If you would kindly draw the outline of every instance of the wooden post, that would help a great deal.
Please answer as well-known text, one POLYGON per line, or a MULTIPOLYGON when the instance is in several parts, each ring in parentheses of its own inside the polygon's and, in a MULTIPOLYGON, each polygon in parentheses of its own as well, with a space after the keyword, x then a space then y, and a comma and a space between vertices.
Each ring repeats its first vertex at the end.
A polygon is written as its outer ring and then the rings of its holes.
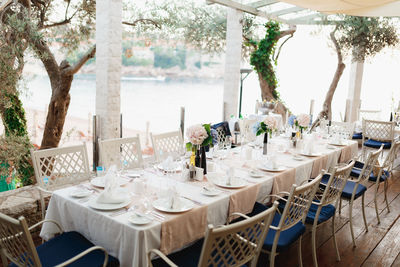
POLYGON ((181 107, 180 112, 180 127, 182 135, 183 138, 184 135, 185 119, 185 107, 181 107))

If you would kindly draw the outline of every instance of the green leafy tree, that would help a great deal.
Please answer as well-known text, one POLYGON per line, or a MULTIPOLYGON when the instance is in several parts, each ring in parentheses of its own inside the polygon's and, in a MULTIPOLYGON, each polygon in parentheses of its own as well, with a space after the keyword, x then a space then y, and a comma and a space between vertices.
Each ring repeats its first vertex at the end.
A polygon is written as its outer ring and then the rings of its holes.
MULTIPOLYGON (((264 38, 259 41, 256 41, 249 39, 247 43, 255 49, 250 55, 250 63, 257 72, 261 89, 261 96, 263 100, 271 101, 272 100, 280 100, 279 92, 277 90, 278 82, 275 69, 281 49, 288 39, 291 38, 296 30, 296 26, 292 26, 287 30, 282 31, 281 26, 278 22, 270 21, 265 24, 266 33, 264 38), (288 37, 281 44, 279 47, 277 47, 279 40, 284 37, 288 37)), ((277 112, 282 113, 286 112, 285 106, 280 102, 276 109, 277 112)))
POLYGON ((381 51, 384 47, 393 47, 399 43, 399 39, 397 31, 392 19, 386 18, 366 17, 348 16, 344 16, 339 20, 337 21, 333 30, 330 34, 330 38, 337 54, 338 61, 336 70, 323 104, 322 109, 317 118, 313 123, 312 128, 318 125, 321 119, 324 118, 331 120, 332 116, 332 112, 331 103, 338 84, 345 68, 346 67, 343 61, 344 57, 352 55, 352 60, 362 62, 367 59, 371 58, 381 51))

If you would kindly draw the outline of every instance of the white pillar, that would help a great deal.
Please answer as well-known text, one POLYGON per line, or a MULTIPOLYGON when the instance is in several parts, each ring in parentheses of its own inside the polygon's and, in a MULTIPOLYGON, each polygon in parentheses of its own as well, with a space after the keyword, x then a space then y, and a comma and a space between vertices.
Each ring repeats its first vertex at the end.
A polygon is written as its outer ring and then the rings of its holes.
POLYGON ((224 119, 227 120, 231 115, 238 116, 238 99, 240 79, 241 54, 242 44, 242 24, 243 12, 235 9, 228 8, 227 15, 226 51, 225 65, 224 78, 224 92, 223 96, 224 106, 224 119))
POLYGON ((360 98, 361 94, 362 79, 363 77, 364 61, 352 61, 351 65, 350 76, 350 80, 347 101, 349 105, 346 111, 346 121, 352 122, 357 121, 361 102, 360 98))
POLYGON ((101 139, 118 138, 120 131, 120 86, 122 47, 122 0, 101 0, 96 2, 96 113, 100 118, 100 131, 99 135, 101 139))

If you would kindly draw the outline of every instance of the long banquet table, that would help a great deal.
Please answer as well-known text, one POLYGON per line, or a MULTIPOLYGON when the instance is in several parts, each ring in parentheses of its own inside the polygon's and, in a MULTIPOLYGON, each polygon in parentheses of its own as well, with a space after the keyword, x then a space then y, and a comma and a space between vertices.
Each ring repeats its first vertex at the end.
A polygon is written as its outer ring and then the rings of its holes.
MULTIPOLYGON (((88 207, 88 202, 73 198, 69 195, 75 187, 70 187, 58 190, 53 193, 47 210, 46 219, 52 219, 60 222, 65 231, 78 231, 95 244, 104 247, 111 255, 115 256, 120 260, 121 266, 147 266, 147 253, 150 249, 164 247, 164 251, 167 253, 191 242, 204 235, 207 224, 223 225, 231 212, 249 212, 255 201, 262 201, 266 195, 282 191, 289 191, 292 183, 299 184, 303 181, 317 174, 323 169, 335 166, 339 161, 343 162, 355 157, 358 152, 357 142, 350 140, 346 146, 327 146, 327 140, 319 139, 315 143, 316 151, 321 152, 323 156, 315 157, 303 157, 302 161, 295 160, 292 155, 296 153, 294 149, 284 152, 277 152, 289 142, 285 138, 277 137, 270 140, 269 153, 274 153, 277 157, 277 162, 288 169, 282 172, 263 172, 264 176, 260 178, 252 178, 249 174, 250 168, 256 167, 260 160, 243 160, 240 154, 241 148, 232 149, 230 161, 231 166, 235 166, 235 175, 244 179, 248 185, 240 189, 223 189, 222 194, 212 197, 206 196, 201 193, 202 188, 209 183, 206 178, 202 181, 183 181, 179 173, 166 176, 156 172, 154 168, 145 169, 143 177, 147 185, 148 200, 154 200, 159 190, 175 186, 179 194, 194 201, 196 206, 192 211, 179 214, 170 214, 164 213, 166 220, 160 220, 155 217, 151 223, 141 226, 131 224, 127 219, 132 215, 129 211, 118 216, 108 216, 114 211, 100 211, 88 207), (199 233, 192 233, 191 224, 195 225, 202 215, 204 220, 203 224, 196 225, 204 228, 199 233), (171 240, 163 242, 168 234, 171 240), (179 227, 173 227, 173 223, 180 224, 179 227), (197 215, 196 219, 189 217, 197 215), (165 249, 166 242, 169 250, 165 249)), ((51 224, 44 224, 40 235, 45 239, 51 238, 58 230, 51 224)), ((134 196, 131 203, 139 205, 144 199, 134 196)), ((126 187, 131 191, 133 183, 129 183, 126 187)), ((260 152, 253 148, 253 156, 260 152)), ((220 160, 219 164, 225 160, 220 160)))

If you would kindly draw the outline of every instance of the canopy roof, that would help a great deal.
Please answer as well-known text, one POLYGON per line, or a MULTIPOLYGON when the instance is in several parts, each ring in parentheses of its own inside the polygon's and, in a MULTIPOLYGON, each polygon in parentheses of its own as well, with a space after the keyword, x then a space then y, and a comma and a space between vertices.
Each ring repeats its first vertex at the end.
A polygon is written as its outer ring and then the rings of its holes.
POLYGON ((205 0, 210 4, 216 3, 237 9, 258 16, 279 21, 288 24, 294 24, 298 25, 305 24, 313 24, 328 23, 336 18, 335 14, 343 14, 361 16, 400 16, 400 0, 279 0, 205 0))

